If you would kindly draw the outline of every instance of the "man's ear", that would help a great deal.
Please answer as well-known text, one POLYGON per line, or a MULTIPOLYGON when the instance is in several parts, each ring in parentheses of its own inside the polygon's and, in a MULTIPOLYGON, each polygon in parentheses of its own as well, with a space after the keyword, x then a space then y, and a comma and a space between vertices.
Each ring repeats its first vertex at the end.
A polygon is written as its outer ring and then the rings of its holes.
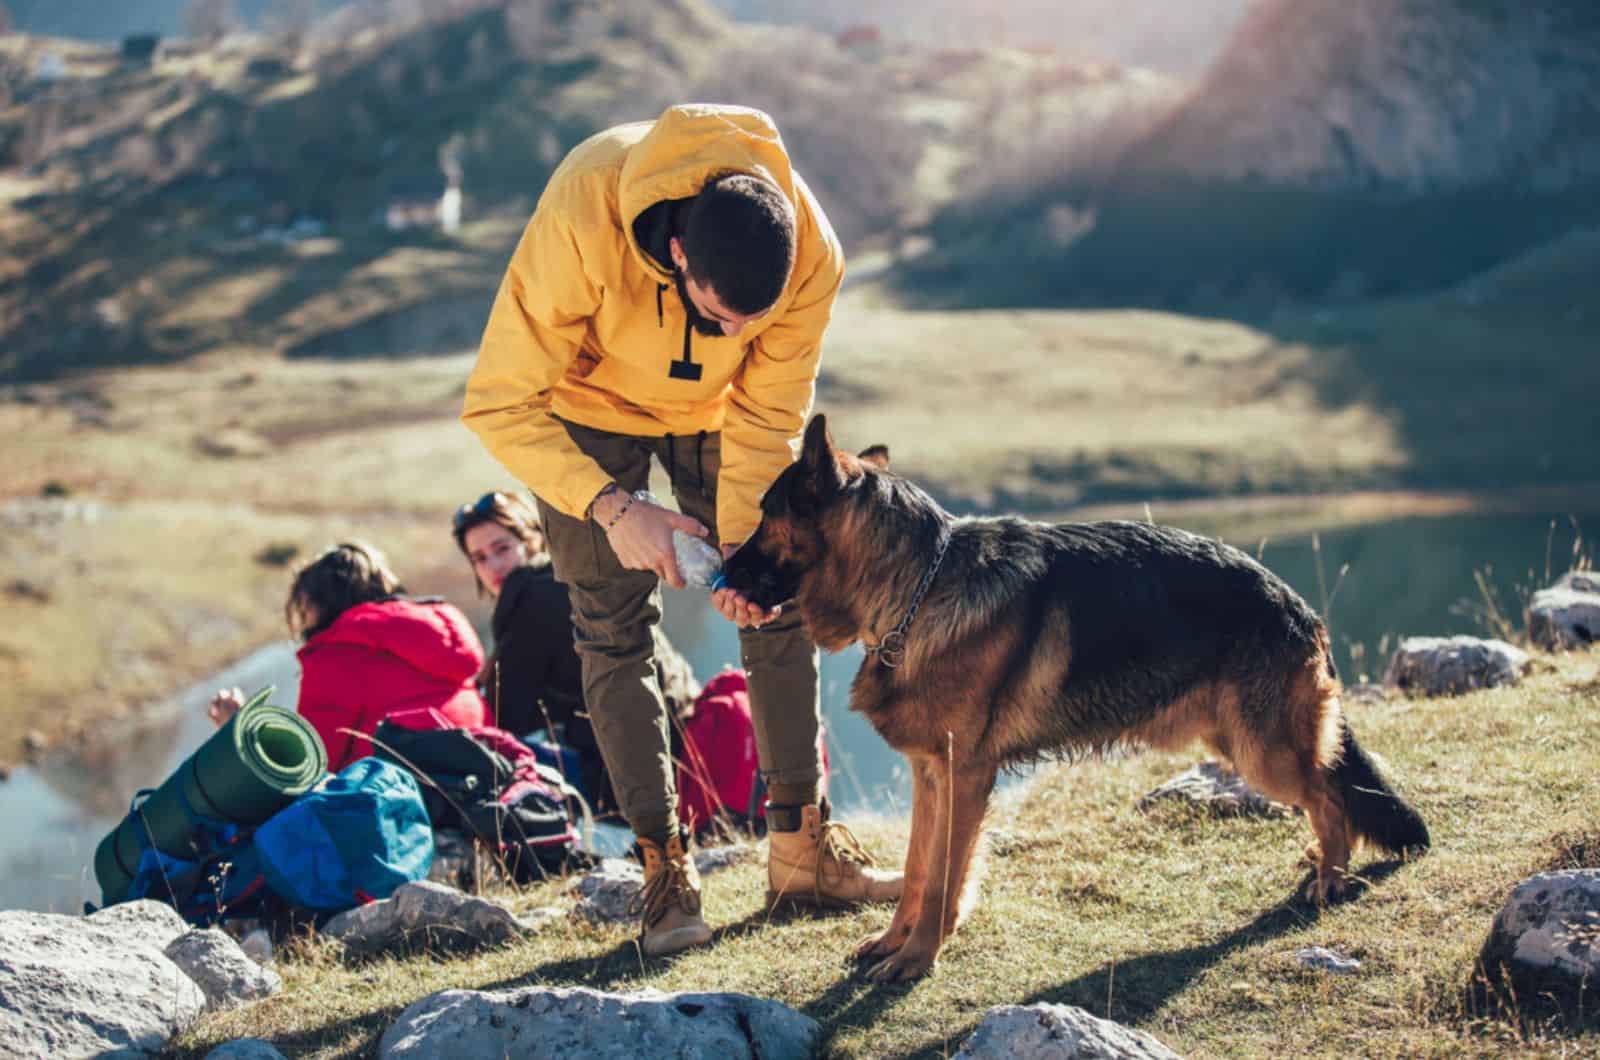
POLYGON ((859 455, 860 460, 881 470, 888 470, 890 462, 888 446, 881 444, 876 444, 862 451, 859 455))
POLYGON ((819 412, 812 419, 806 429, 802 445, 801 462, 812 479, 820 485, 836 487, 843 485, 843 472, 838 463, 831 437, 828 431, 825 416, 819 412))

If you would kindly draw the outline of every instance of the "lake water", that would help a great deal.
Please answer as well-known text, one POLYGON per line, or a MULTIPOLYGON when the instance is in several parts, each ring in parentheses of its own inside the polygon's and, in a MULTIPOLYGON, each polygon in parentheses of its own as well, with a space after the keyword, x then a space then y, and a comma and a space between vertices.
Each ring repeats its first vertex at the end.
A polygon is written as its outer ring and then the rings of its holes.
MULTIPOLYGON (((1401 519, 1321 533, 1318 551, 1309 536, 1267 542, 1261 559, 1321 610, 1325 599, 1341 672, 1347 682, 1380 677, 1388 653, 1399 636, 1489 632, 1473 612, 1485 605, 1480 576, 1518 629, 1527 591, 1545 582, 1547 566, 1552 576, 1566 569, 1578 531, 1565 511, 1520 514, 1401 519)), ((156 786, 213 731, 203 709, 215 687, 277 685, 274 701, 289 706, 297 697, 298 675, 291 643, 269 646, 150 712, 150 720, 94 748, 56 756, 36 768, 18 768, 0 788, 0 907, 78 913, 85 901, 100 901, 91 863, 95 845, 120 819, 136 789, 156 786)), ((832 769, 831 796, 843 815, 861 812, 902 813, 909 807, 909 781, 902 762, 846 704, 849 684, 863 657, 858 647, 822 659, 822 695, 832 769)), ((703 677, 738 659, 736 632, 697 593, 666 592, 666 631, 703 677)), ((1599 503, 1594 515, 1579 515, 1578 526, 1600 529, 1599 503)), ((1254 555, 1259 542, 1235 540, 1254 555)))

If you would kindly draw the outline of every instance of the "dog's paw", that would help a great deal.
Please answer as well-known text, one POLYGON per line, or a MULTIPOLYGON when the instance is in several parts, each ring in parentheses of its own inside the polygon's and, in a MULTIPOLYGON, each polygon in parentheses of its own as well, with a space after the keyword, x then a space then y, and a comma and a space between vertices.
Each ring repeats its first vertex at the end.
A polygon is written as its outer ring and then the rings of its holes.
POLYGON ((898 927, 892 924, 890 928, 881 934, 870 936, 863 940, 854 950, 854 957, 856 961, 877 960, 890 956, 903 947, 910 934, 910 927, 898 927))
POLYGON ((876 982, 883 983, 906 982, 920 977, 931 970, 936 960, 936 950, 907 946, 867 970, 867 977, 876 982))
POLYGON ((1343 870, 1332 870, 1327 872, 1313 871, 1303 889, 1302 896, 1305 902, 1320 906, 1333 905, 1353 898, 1360 892, 1356 880, 1343 870))

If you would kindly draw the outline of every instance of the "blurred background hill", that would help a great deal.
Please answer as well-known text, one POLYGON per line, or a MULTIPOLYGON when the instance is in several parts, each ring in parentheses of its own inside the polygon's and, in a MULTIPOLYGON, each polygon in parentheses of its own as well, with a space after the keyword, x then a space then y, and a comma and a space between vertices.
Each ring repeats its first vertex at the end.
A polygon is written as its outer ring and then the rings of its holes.
POLYGON ((1152 299, 1202 309, 1240 298, 1346 300, 1441 289, 1600 218, 1600 7, 1580 0, 1529 5, 1495 0, 1366 0, 1336 5, 1286 1, 1254 5, 1212 66, 1178 104, 1138 135, 1100 158, 1083 151, 1031 158, 1025 171, 1008 174, 992 194, 965 199, 938 221, 943 244, 962 244, 938 264, 948 275, 925 269, 906 289, 977 301, 1044 302, 1152 299), (978 272, 990 282, 980 288, 967 281, 978 272), (1060 218, 1057 225, 1038 226, 1039 216, 1060 218))
POLYGON ((0 42, 0 155, 8 255, 0 281, 0 378, 45 378, 93 365, 183 357, 226 342, 260 343, 294 353, 377 350, 404 336, 402 352, 470 340, 507 251, 552 167, 582 137, 615 121, 650 118, 669 102, 692 98, 737 100, 772 112, 851 249, 890 244, 969 189, 974 160, 1037 135, 1052 136, 1141 104, 1171 101, 1176 85, 1158 73, 1067 60, 1046 49, 941 50, 845 40, 806 28, 741 25, 693 0, 554 5, 527 0, 420 7, 371 3, 332 10, 262 8, 261 24, 288 28, 250 34, 240 9, 199 0, 184 7, 191 25, 211 25, 211 37, 164 39, 147 60, 129 59, 124 45, 13 35, 0 42), (460 184, 469 224, 443 239, 428 210, 449 184, 460 184), (411 309, 429 306, 421 334, 411 309))
MULTIPOLYGON (((1583 0, 1361 0, 1336 6, 1298 0, 1112 3, 821 3, 795 8, 755 0, 567 3, 538 0, 359 0, 139 0, 108 11, 86 0, 9 0, 13 33, 0 39, 0 379, 43 379, 95 365, 180 358, 233 342, 291 353, 418 352, 470 342, 506 252, 554 163, 589 132, 687 98, 737 100, 772 112, 850 249, 905 305, 958 307, 1135 304, 1233 316, 1293 304, 1343 304, 1451 289, 1600 222, 1600 8, 1583 0), (459 186, 464 224, 445 235, 430 211, 448 186, 459 186)), ((1559 320, 1585 313, 1580 290, 1552 291, 1559 320)), ((1491 281, 1469 285, 1475 301, 1494 300, 1491 281)), ((1557 256, 1583 258, 1581 238, 1557 256)))

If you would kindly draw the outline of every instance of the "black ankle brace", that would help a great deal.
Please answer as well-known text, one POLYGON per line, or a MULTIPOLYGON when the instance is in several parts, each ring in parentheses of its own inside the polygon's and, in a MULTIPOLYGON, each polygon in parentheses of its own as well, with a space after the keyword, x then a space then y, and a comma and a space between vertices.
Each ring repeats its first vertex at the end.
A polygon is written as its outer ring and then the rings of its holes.
POLYGON ((801 828, 804 805, 782 805, 769 803, 766 808, 766 818, 769 832, 796 832, 801 828))
MULTIPOLYGON (((814 804, 797 804, 791 805, 768 803, 766 810, 766 818, 769 831, 786 832, 794 832, 800 830, 802 823, 802 814, 806 806, 814 804)), ((824 796, 818 804, 821 820, 825 822, 831 818, 831 808, 828 801, 824 796)))

